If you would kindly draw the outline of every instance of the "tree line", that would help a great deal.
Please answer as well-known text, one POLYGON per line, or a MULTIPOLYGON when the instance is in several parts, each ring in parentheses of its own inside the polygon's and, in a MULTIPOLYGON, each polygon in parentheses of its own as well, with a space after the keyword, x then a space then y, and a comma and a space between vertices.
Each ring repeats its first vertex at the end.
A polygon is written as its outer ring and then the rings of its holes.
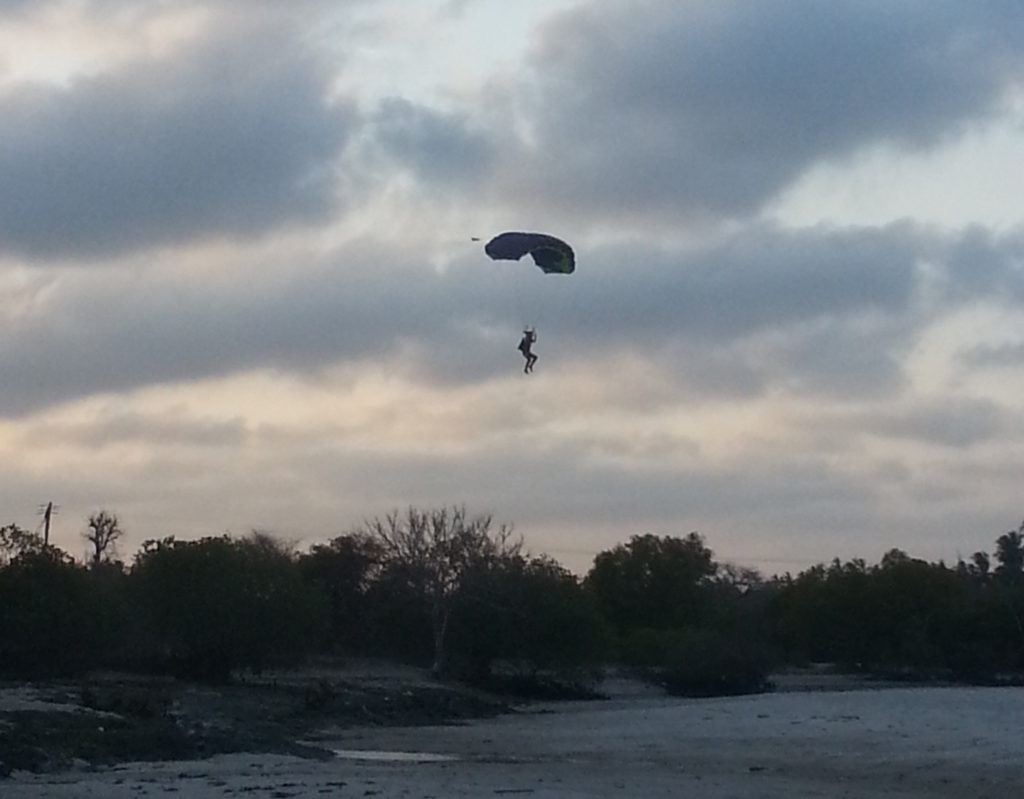
POLYGON ((0 673, 11 676, 72 675, 103 667, 172 674, 210 681, 228 680, 234 671, 294 663, 313 655, 354 655, 392 658, 431 667, 435 672, 490 685, 583 686, 603 665, 620 664, 682 693, 705 694, 763 690, 771 670, 820 662, 866 673, 979 681, 1019 678, 1024 669, 1024 525, 997 538, 993 556, 980 552, 953 565, 926 562, 894 549, 872 566, 861 560, 818 565, 796 574, 765 578, 753 570, 717 562, 702 536, 638 535, 596 556, 588 573, 579 578, 548 556, 528 554, 510 527, 456 506, 426 510, 412 508, 375 518, 345 534, 300 553, 269 534, 146 541, 127 564, 115 556, 123 533, 115 514, 104 511, 90 517, 85 534, 90 555, 82 562, 13 524, 0 528, 0 673))

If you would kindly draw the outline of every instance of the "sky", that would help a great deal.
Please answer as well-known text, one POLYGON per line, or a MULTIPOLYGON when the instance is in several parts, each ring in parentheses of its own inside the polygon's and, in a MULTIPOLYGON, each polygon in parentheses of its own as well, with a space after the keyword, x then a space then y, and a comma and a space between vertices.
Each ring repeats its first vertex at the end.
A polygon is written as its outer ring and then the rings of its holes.
POLYGON ((596 554, 639 534, 702 535, 718 559, 782 574, 836 558, 876 561, 892 547, 931 561, 966 559, 1024 520, 1024 6, 1017 0, 773 0, 348 0, 0 0, 0 523, 40 529, 40 505, 56 502, 51 542, 81 557, 88 515, 104 509, 119 516, 126 560, 146 539, 268 532, 305 549, 394 510, 461 505, 518 531, 529 548, 584 574, 596 554), (491 262, 481 244, 503 230, 546 231, 572 243, 576 273, 546 276, 529 262, 491 262), (527 377, 515 345, 525 324, 538 328, 536 371, 527 377))

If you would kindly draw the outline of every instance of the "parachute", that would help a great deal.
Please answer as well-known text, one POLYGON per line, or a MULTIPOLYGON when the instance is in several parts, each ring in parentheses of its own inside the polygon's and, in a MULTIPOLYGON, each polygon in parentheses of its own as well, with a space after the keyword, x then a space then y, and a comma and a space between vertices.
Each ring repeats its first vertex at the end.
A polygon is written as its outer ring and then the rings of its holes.
POLYGON ((505 232, 491 239, 485 246, 485 253, 493 260, 518 260, 529 253, 537 266, 546 274, 571 274, 575 269, 575 257, 572 248, 565 242, 553 236, 541 233, 515 232, 505 232))

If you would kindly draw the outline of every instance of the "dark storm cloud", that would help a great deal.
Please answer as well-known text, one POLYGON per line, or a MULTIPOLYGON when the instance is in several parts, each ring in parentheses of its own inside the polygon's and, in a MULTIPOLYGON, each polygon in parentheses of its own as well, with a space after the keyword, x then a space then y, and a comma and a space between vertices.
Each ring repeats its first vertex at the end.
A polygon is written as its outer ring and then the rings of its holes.
POLYGON ((524 312, 541 328, 540 355, 566 363, 624 355, 648 360, 676 379, 683 395, 755 396, 776 387, 804 395, 865 396, 901 388, 905 356, 922 327, 958 302, 976 302, 983 288, 1008 284, 1020 265, 1015 235, 987 238, 985 248, 971 245, 975 231, 956 237, 903 223, 883 228, 816 228, 797 231, 760 224, 701 247, 676 248, 645 239, 578 250, 578 271, 570 277, 544 275, 528 261, 493 263, 476 246, 438 272, 412 244, 357 241, 328 256, 292 254, 287 263, 236 264, 232 275, 199 284, 157 269, 130 276, 122 269, 71 271, 34 291, 32 302, 4 323, 0 362, 4 383, 0 412, 11 416, 89 394, 266 369, 313 376, 333 364, 385 363, 434 385, 476 382, 505 373, 515 359, 514 340, 524 312), (970 262, 989 277, 978 287, 958 264, 966 248, 975 253, 970 262), (945 291, 936 297, 928 275, 941 274, 945 291), (940 305, 923 307, 924 291, 940 305))
POLYGON ((382 362, 397 370, 412 369, 445 382, 479 378, 508 364, 493 357, 493 342, 481 338, 478 315, 494 320, 511 312, 481 263, 485 258, 472 259, 442 274, 427 265, 415 247, 400 249, 379 244, 356 243, 327 258, 295 253, 287 263, 272 262, 235 265, 230 277, 225 266, 219 277, 200 283, 156 270, 107 269, 66 272, 47 286, 34 290, 31 308, 0 323, 0 374, 4 374, 4 390, 0 396, 0 415, 14 415, 95 393, 127 391, 147 385, 215 378, 263 368, 311 376, 332 365, 382 362))
MULTIPOLYGON (((751 457, 741 466, 689 468, 677 461, 641 464, 593 458, 588 442, 549 445, 528 435, 495 451, 483 448, 456 462, 437 454, 397 455, 380 452, 354 452, 341 459, 319 451, 304 463, 305 471, 322 477, 325 485, 344 492, 346 486, 360 486, 365 495, 347 498, 350 504, 365 504, 382 509, 408 504, 429 506, 439 497, 454 497, 472 507, 494 512, 496 520, 510 522, 527 535, 539 526, 550 526, 552 518, 570 520, 566 525, 575 530, 607 531, 610 526, 618 528, 619 540, 647 532, 682 535, 696 528, 709 535, 715 547, 722 532, 742 528, 814 529, 813 536, 845 527, 869 527, 874 512, 872 485, 850 479, 824 457, 775 453, 771 459, 751 457), (364 487, 365 474, 387 474, 389 480, 364 487)), ((576 543, 577 548, 590 547, 595 554, 599 547, 589 537, 576 543)))
POLYGON ((399 163, 412 169, 420 179, 436 186, 453 182, 457 183, 477 179, 494 160, 495 148, 482 131, 473 131, 464 117, 456 114, 443 114, 399 98, 392 98, 382 102, 378 111, 372 120, 370 131, 376 147, 399 163))
POLYGON ((805 422, 807 429, 818 429, 822 435, 833 436, 839 429, 845 433, 891 440, 900 440, 963 452, 972 447, 1019 437, 1024 429, 1012 410, 989 400, 951 397, 939 403, 931 399, 908 401, 900 407, 870 407, 854 412, 830 412, 826 410, 805 422))
POLYGON ((242 419, 216 420, 197 420, 177 415, 172 411, 150 414, 106 408, 99 411, 96 416, 85 423, 42 422, 32 427, 25 444, 40 446, 78 446, 98 452, 101 448, 126 444, 208 448, 232 447, 242 443, 247 433, 242 419))
POLYGON ((978 302, 1013 303, 1023 263, 1019 232, 984 236, 980 247, 976 229, 959 234, 900 222, 883 228, 814 228, 795 230, 757 224, 702 248, 673 248, 641 237, 629 243, 589 248, 578 253, 578 270, 563 290, 556 279, 541 280, 528 296, 532 318, 553 324, 566 344, 560 357, 594 357, 625 351, 653 360, 679 375, 679 390, 696 394, 751 397, 775 387, 799 394, 848 398, 897 393, 906 387, 905 365, 923 330, 949 312, 978 302), (972 253, 966 268, 964 252, 972 253))
POLYGON ((691 337, 730 339, 827 317, 864 313, 900 314, 906 309, 915 286, 915 259, 930 239, 912 226, 896 225, 887 228, 815 229, 789 231, 769 226, 755 226, 702 249, 676 251, 639 240, 627 246, 614 246, 581 257, 578 272, 579 314, 570 318, 583 325, 594 318, 626 323, 627 329, 644 336, 667 327, 691 337))
POLYGON ((406 279, 400 264, 383 273, 371 256, 334 270, 323 264, 279 278, 238 275, 239 282, 198 285, 156 278, 125 279, 123 274, 104 269, 65 282, 51 293, 45 313, 9 326, 6 345, 0 352, 0 372, 6 376, 0 408, 13 414, 96 392, 125 391, 145 385, 219 377, 250 369, 273 368, 296 373, 310 373, 337 360, 353 361, 395 353, 406 338, 430 339, 445 322, 435 282, 406 279), (383 317, 393 322, 385 332, 379 328, 383 317))
POLYGON ((965 231, 950 253, 947 271, 947 293, 954 299, 966 300, 977 297, 986 297, 998 303, 1016 303, 1024 299, 1024 227, 1001 235, 975 225, 965 231))
POLYGON ((1020 425, 1014 423, 1013 415, 993 402, 982 400, 949 400, 940 405, 925 405, 904 413, 879 414, 874 423, 872 432, 890 439, 902 437, 934 445, 961 450, 995 440, 1005 440, 1020 425))
POLYGON ((1010 2, 871 2, 825 3, 812 0, 753 4, 736 0, 710 3, 634 1, 590 3, 547 27, 533 57, 540 94, 521 95, 521 108, 533 131, 533 139, 504 176, 523 195, 564 209, 625 214, 696 212, 734 216, 752 213, 817 160, 847 156, 870 144, 891 143, 911 149, 930 146, 999 109, 1010 81, 1021 77, 1024 6, 1010 2))
POLYGON ((688 381, 703 374, 712 385, 752 394, 762 389, 778 366, 795 387, 838 385, 857 379, 865 387, 892 380, 892 350, 902 342, 900 320, 911 302, 915 286, 914 259, 918 233, 899 226, 885 230, 784 232, 770 227, 750 231, 708 249, 675 251, 642 242, 585 253, 577 274, 563 280, 542 274, 527 261, 511 264, 513 279, 495 278, 496 265, 481 254, 467 255, 440 273, 425 265, 414 249, 354 244, 325 259, 306 258, 304 267, 257 264, 236 267, 235 276, 199 285, 154 271, 128 278, 122 269, 68 273, 36 296, 32 309, 6 323, 0 365, 5 384, 0 406, 8 415, 97 392, 126 390, 150 384, 208 378, 261 367, 312 375, 329 364, 387 360, 432 382, 451 383, 481 380, 508 369, 521 307, 554 332, 541 352, 574 360, 629 350, 670 364, 682 355, 688 381), (808 356, 825 340, 833 356, 808 356))
POLYGON ((326 99, 330 75, 289 33, 252 25, 243 37, 236 28, 228 39, 212 36, 171 57, 126 65, 118 70, 76 80, 68 87, 20 84, 0 93, 0 249, 37 257, 100 256, 207 236, 256 235, 283 224, 324 218, 336 205, 333 163, 357 121, 353 109, 326 99))
POLYGON ((996 345, 978 345, 972 346, 960 356, 961 361, 968 366, 984 368, 1018 368, 1024 365, 1024 342, 996 345))
POLYGON ((503 367, 485 354, 490 343, 473 340, 474 329, 503 329, 508 337, 516 335, 513 325, 528 323, 541 327, 540 353, 564 360, 602 359, 625 353, 650 360, 679 375, 686 392, 750 396, 782 384, 795 390, 841 394, 875 392, 896 387, 901 379, 900 358, 916 328, 912 313, 918 287, 917 260, 943 246, 933 236, 908 224, 880 228, 784 230, 770 225, 752 226, 717 243, 698 248, 676 248, 645 239, 577 251, 578 270, 571 276, 543 275, 529 261, 492 263, 483 259, 460 261, 445 275, 445 287, 419 288, 454 310, 464 329, 449 329, 453 340, 424 342, 424 378, 451 381, 480 379, 503 367))
POLYGON ((0 0, 0 15, 4 15, 12 13, 16 14, 20 12, 24 9, 30 9, 34 10, 45 4, 37 0, 0 0))

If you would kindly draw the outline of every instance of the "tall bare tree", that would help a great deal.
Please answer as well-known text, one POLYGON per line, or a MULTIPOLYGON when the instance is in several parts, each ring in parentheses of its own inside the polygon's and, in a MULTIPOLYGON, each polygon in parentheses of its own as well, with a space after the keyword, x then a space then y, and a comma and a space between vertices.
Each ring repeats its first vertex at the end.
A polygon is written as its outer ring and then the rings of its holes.
POLYGON ((379 542, 386 562, 402 569, 408 576, 410 586, 428 606, 431 624, 433 645, 433 670, 436 675, 445 669, 446 637, 455 595, 471 569, 483 567, 519 553, 522 546, 521 540, 513 539, 511 527, 503 525, 492 531, 492 518, 488 515, 468 517, 465 507, 454 507, 423 511, 411 507, 402 515, 397 510, 385 516, 368 521, 360 532, 379 542))
POLYGON ((117 516, 104 510, 90 515, 88 522, 88 531, 82 534, 83 538, 91 545, 90 561, 93 568, 116 555, 116 543, 123 535, 123 531, 120 527, 117 516))

